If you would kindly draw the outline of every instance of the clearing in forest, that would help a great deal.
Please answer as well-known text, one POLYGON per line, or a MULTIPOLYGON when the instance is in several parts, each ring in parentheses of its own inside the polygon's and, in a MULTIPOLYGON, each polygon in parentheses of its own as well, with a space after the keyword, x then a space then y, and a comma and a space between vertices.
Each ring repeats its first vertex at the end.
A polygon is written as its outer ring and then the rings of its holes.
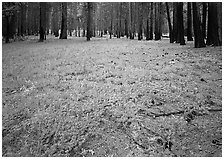
POLYGON ((37 43, 37 39, 29 37, 26 41, 2 45, 2 156, 116 156, 120 157, 127 156, 222 156, 222 150, 222 56, 222 47, 209 47, 197 49, 189 41, 184 47, 177 44, 170 44, 169 40, 155 41, 142 41, 123 39, 101 39, 93 38, 90 42, 86 42, 84 38, 71 38, 67 40, 61 40, 52 38, 42 43, 37 43))

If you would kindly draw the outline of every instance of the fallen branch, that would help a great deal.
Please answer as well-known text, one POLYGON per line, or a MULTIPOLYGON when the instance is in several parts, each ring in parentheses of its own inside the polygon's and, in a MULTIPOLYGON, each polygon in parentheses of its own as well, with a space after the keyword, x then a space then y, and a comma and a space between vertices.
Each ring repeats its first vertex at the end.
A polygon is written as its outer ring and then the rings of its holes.
MULTIPOLYGON (((184 114, 185 111, 183 110, 172 112, 158 114, 151 112, 147 112, 146 110, 142 111, 144 110, 140 110, 140 113, 142 113, 148 116, 150 116, 154 118, 163 116, 167 116, 180 114, 184 114)), ((207 109, 207 111, 212 112, 222 111, 222 109, 220 108, 218 109, 211 108, 207 109)), ((198 117, 199 116, 204 114, 198 113, 198 117)))
POLYGON ((210 112, 214 112, 221 111, 223 110, 221 108, 217 109, 211 109, 213 108, 207 110, 210 112))
POLYGON ((167 116, 179 114, 183 114, 185 112, 183 110, 175 112, 164 113, 160 114, 150 113, 153 114, 153 118, 154 117, 167 116))

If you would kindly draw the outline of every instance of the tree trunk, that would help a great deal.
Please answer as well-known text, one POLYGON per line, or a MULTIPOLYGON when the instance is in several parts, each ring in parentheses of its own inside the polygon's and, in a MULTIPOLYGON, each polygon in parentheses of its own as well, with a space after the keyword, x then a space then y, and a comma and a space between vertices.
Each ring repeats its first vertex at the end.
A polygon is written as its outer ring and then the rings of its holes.
POLYGON ((149 21, 147 17, 146 26, 146 40, 150 40, 149 27, 149 21))
POLYGON ((125 20, 125 34, 128 39, 128 26, 127 17, 125 20))
POLYGON ((9 20, 9 16, 8 15, 5 17, 6 21, 6 30, 5 43, 9 43, 10 31, 9 20))
POLYGON ((201 23, 200 21, 198 9, 197 4, 198 3, 194 2, 192 3, 193 9, 193 20, 194 36, 194 40, 195 48, 198 48, 205 47, 205 45, 202 31, 201 27, 201 23))
POLYGON ((58 20, 59 22, 58 17, 59 17, 58 12, 58 5, 55 5, 52 10, 53 14, 52 12, 52 30, 53 32, 55 37, 58 37, 59 36, 59 32, 57 31, 59 31, 58 20))
POLYGON ((121 19, 122 15, 121 17, 122 13, 122 2, 120 2, 119 5, 119 39, 121 37, 123 33, 122 32, 121 20, 123 19, 121 19))
POLYGON ((133 34, 134 31, 133 26, 134 28, 133 23, 133 2, 129 2, 129 35, 130 39, 134 39, 134 32, 133 34))
POLYGON ((61 26, 61 30, 60 39, 67 39, 67 2, 62 2, 61 6, 62 4, 62 17, 61 26))
POLYGON ((177 2, 173 2, 173 38, 176 43, 177 43, 178 37, 177 39, 178 35, 177 37, 178 30, 177 21, 177 2))
POLYGON ((161 31, 160 27, 161 27, 160 23, 161 17, 160 19, 160 14, 161 4, 160 3, 162 2, 156 2, 155 5, 155 40, 160 40, 161 38, 161 31))
POLYGON ((188 2, 187 5, 187 41, 193 41, 192 34, 192 21, 191 6, 191 2, 188 2))
POLYGON ((142 24, 143 26, 142 22, 143 24, 143 19, 142 10, 143 4, 142 3, 138 3, 138 40, 142 40, 143 36, 142 38, 142 24))
POLYGON ((46 29, 45 25, 46 17, 46 12, 45 14, 46 10, 46 2, 40 2, 40 22, 39 31, 40 37, 39 38, 39 42, 43 42, 45 37, 45 29, 46 29))
POLYGON ((93 26, 92 37, 95 37, 96 36, 95 31, 96 33, 96 25, 94 24, 93 26))
POLYGON ((167 17, 168 20, 169 32, 170 43, 173 43, 174 42, 173 35, 173 30, 170 17, 169 6, 167 1, 166 3, 167 17))
POLYGON ((183 2, 178 2, 178 9, 177 7, 178 11, 177 9, 178 14, 177 12, 178 16, 177 18, 178 22, 178 27, 179 25, 178 29, 179 27, 178 31, 178 34, 180 45, 186 45, 185 42, 184 35, 184 31, 183 16, 183 2))
POLYGON ((123 2, 119 2, 118 4, 117 2, 117 8, 116 6, 117 12, 117 24, 116 22, 117 26, 116 33, 118 39, 119 38, 121 37, 121 3, 123 2))
POLYGON ((215 2, 209 2, 208 5, 208 23, 207 36, 207 40, 206 44, 209 45, 217 46, 221 46, 221 40, 220 42, 219 37, 218 24, 217 3, 215 2))
POLYGON ((112 39, 113 27, 113 3, 110 5, 112 5, 111 8, 111 19, 110 32, 110 39, 112 39))
POLYGON ((202 28, 203 38, 206 39, 206 25, 207 11, 207 3, 205 2, 203 2, 203 7, 202 20, 202 28))
POLYGON ((92 24, 91 19, 91 13, 92 3, 91 2, 87 2, 87 41, 90 41, 91 35, 91 22, 92 24))
POLYGON ((150 27, 149 40, 153 40, 153 2, 149 3, 151 4, 150 19, 150 27))
POLYGON ((23 3, 19 3, 21 4, 21 16, 20 21, 21 19, 20 26, 21 24, 20 29, 21 29, 20 36, 24 36, 24 9, 25 7, 23 3))
POLYGON ((218 24, 218 28, 219 40, 222 46, 222 3, 218 2, 217 5, 217 12, 218 24))

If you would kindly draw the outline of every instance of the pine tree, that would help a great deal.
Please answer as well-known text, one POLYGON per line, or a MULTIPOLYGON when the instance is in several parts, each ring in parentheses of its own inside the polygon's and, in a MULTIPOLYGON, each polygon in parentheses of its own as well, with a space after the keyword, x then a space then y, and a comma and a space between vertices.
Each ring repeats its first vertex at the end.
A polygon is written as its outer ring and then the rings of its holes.
POLYGON ((192 2, 193 10, 193 20, 194 36, 194 40, 195 48, 198 48, 205 47, 205 45, 202 31, 200 19, 198 10, 198 6, 196 5, 199 5, 195 2, 192 2))
POLYGON ((192 34, 192 15, 191 12, 192 14, 191 10, 192 12, 191 6, 191 2, 187 2, 187 41, 193 41, 192 34))
POLYGON ((61 26, 61 30, 60 39, 67 39, 67 2, 63 2, 61 3, 62 7, 62 17, 61 26))
POLYGON ((40 21, 39 32, 40 36, 39 38, 39 42, 43 42, 45 38, 46 25, 45 21, 46 23, 46 2, 40 2, 40 21))

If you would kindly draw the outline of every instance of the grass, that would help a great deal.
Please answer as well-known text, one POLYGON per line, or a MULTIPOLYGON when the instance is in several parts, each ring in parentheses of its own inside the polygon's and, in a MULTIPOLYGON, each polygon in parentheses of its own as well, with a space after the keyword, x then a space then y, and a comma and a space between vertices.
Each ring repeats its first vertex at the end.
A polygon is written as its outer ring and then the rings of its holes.
POLYGON ((84 38, 70 38, 66 40, 62 40, 51 38, 42 43, 37 43, 36 37, 30 37, 25 41, 2 45, 2 135, 2 152, 3 156, 110 156, 190 156, 221 156, 221 147, 217 143, 221 142, 220 138, 222 134, 221 128, 222 122, 221 107, 222 98, 221 94, 222 68, 221 47, 209 47, 198 49, 193 48, 193 43, 188 43, 184 47, 177 44, 170 44, 168 40, 156 41, 142 41, 123 39, 105 39, 93 38, 90 42, 86 42, 84 38), (185 120, 193 112, 197 112, 190 123, 185 120), (182 111, 185 113, 167 115, 155 116, 166 113, 182 111), (172 143, 172 147, 166 147, 167 143, 172 143), (215 145, 212 141, 217 141, 215 145))

